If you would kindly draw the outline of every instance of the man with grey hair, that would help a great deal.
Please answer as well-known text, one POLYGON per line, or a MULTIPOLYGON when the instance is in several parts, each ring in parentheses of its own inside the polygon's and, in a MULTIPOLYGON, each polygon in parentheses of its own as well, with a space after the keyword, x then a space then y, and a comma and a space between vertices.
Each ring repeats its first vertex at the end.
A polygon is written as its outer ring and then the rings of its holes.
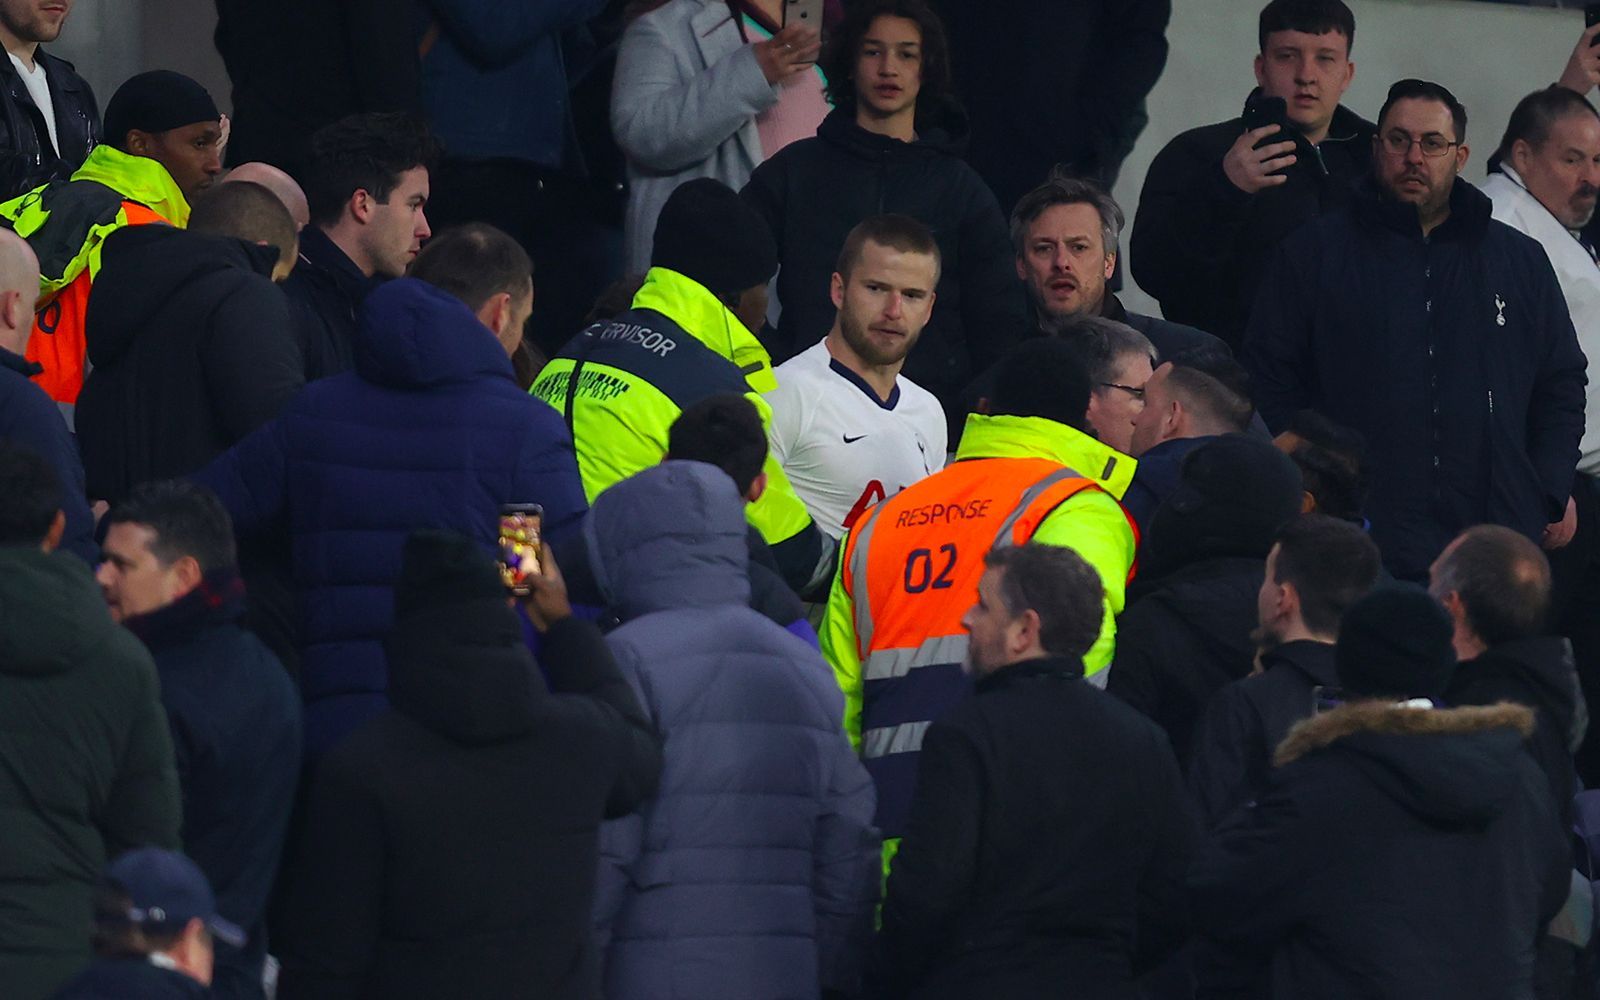
POLYGON ((1099 316, 1127 324, 1146 336, 1154 344, 1160 361, 1181 351, 1199 348, 1227 349, 1220 340, 1196 328, 1128 312, 1106 285, 1118 263, 1118 239, 1126 219, 1118 203, 1103 189, 1091 181, 1056 173, 1020 200, 1013 211, 1010 224, 1017 273, 1029 296, 1031 328, 1048 335, 1080 316, 1099 316))
POLYGON ((1099 440, 1125 455, 1132 449, 1136 418, 1144 411, 1146 385, 1152 377, 1156 351, 1149 339, 1127 324, 1088 314, 1072 320, 1057 332, 1055 336, 1070 345, 1090 377, 1090 391, 1087 414, 1088 426, 1099 440))
POLYGON ((873 972, 875 995, 1044 996, 1071 982, 1077 995, 1120 996, 1138 972, 1180 944, 1184 927, 1183 883, 1197 828, 1169 742, 1159 728, 1123 703, 1094 691, 1083 681, 1084 655, 1098 636, 1103 589, 1099 575, 1071 548, 1030 543, 987 553, 974 604, 961 620, 969 635, 967 668, 974 676, 974 694, 927 728, 907 832, 890 874, 873 972), (1042 842, 1066 847, 1039 851, 1042 842), (1105 762, 1117 762, 1111 778, 1105 762))

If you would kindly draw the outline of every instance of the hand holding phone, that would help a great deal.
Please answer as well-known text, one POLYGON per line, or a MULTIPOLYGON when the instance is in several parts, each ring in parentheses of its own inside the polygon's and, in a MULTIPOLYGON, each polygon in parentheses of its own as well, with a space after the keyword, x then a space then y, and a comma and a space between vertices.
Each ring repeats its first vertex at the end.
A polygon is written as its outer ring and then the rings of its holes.
POLYGON ((542 633, 547 631, 557 622, 571 616, 572 611, 563 577, 547 543, 541 543, 540 572, 526 579, 526 596, 522 597, 522 604, 535 628, 542 633))
POLYGON ((1600 81, 1600 3, 1589 4, 1585 9, 1586 28, 1578 40, 1558 81, 1558 85, 1582 95, 1587 95, 1600 81))
POLYGON ((820 37, 814 29, 801 25, 791 25, 784 28, 767 40, 753 43, 752 47, 763 73, 769 84, 776 85, 799 73, 809 70, 815 63, 820 52, 820 37))

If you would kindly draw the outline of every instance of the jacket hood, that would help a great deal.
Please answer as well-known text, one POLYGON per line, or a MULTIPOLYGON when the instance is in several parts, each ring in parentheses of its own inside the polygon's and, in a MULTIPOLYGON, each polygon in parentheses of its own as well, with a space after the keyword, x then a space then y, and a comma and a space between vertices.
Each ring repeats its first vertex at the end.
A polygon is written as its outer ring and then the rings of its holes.
POLYGON ((102 250, 102 267, 94 284, 94 322, 85 325, 90 358, 95 365, 114 364, 127 353, 138 333, 148 328, 153 317, 180 292, 211 274, 239 270, 270 276, 279 253, 275 247, 259 246, 233 238, 192 233, 168 226, 154 224, 124 227, 107 239, 102 250))
POLYGON ((918 110, 915 139, 909 143, 866 130, 857 124, 854 104, 832 109, 817 130, 818 137, 863 159, 909 159, 927 156, 962 156, 969 134, 968 119, 964 110, 952 99, 918 110))
POLYGON ((1256 598, 1264 573, 1265 559, 1248 557, 1223 557, 1194 563, 1161 578, 1137 578, 1127 597, 1130 607, 1135 601, 1152 600, 1164 605, 1182 622, 1205 651, 1209 663, 1249 664, 1256 652, 1252 634, 1259 621, 1256 598))
POLYGON ((1477 680, 1493 680, 1496 676, 1508 678, 1532 695, 1537 703, 1534 707, 1548 711, 1562 726, 1564 740, 1569 737, 1581 712, 1586 716, 1586 708, 1581 700, 1570 642, 1565 637, 1549 636, 1508 641, 1494 646, 1479 656, 1458 665, 1453 683, 1470 686, 1477 680))
POLYGON ((488 375, 514 380, 510 361, 498 340, 460 299, 411 277, 390 281, 371 293, 362 304, 354 345, 356 372, 373 384, 402 389, 429 387, 488 375))
POLYGON ((661 609, 747 605, 750 597, 749 560, 744 504, 731 478, 718 467, 699 462, 669 461, 642 471, 599 494, 583 526, 598 587, 624 622, 661 609))
POLYGON ((93 147, 84 163, 70 178, 74 181, 85 180, 97 182, 117 192, 125 198, 150 208, 173 225, 181 228, 187 225, 191 210, 188 201, 165 167, 156 160, 125 153, 106 143, 93 147))
POLYGON ((1337 751, 1393 800, 1426 822, 1448 828, 1483 828, 1502 812, 1521 778, 1518 769, 1524 740, 1534 732, 1534 713, 1526 707, 1505 703, 1487 707, 1448 709, 1419 708, 1379 701, 1360 701, 1309 718, 1296 725, 1275 752, 1275 764, 1282 766, 1316 753, 1337 751))
POLYGON ((471 599, 427 608, 402 616, 385 644, 389 666, 389 699, 394 708, 426 728, 462 745, 481 745, 501 742, 525 735, 533 729, 537 705, 546 691, 523 639, 519 620, 502 599, 471 599))
POLYGON ((47 554, 27 547, 0 547, 0 673, 33 676, 61 673, 79 662, 115 628, 100 592, 83 560, 63 550, 47 554))
POLYGON ((1094 481, 1109 494, 1120 501, 1125 494, 1137 468, 1137 461, 1085 433, 1067 425, 1041 417, 994 416, 979 414, 968 414, 955 457, 957 461, 984 458, 1042 458, 1055 461, 1094 481))

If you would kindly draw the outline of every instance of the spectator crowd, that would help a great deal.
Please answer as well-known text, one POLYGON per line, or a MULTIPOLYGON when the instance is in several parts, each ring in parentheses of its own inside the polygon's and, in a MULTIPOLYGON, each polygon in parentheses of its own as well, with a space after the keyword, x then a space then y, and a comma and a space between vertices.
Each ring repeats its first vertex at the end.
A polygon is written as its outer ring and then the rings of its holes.
POLYGON ((1399 79, 1378 108, 1346 107, 1357 21, 1343 0, 1270 0, 1241 113, 1179 134, 1151 162, 1131 225, 1111 193, 1166 61, 1170 0, 1067 0, 1058 32, 1020 0, 596 0, 216 1, 234 117, 195 79, 161 68, 126 79, 104 103, 49 46, 69 27, 72 0, 0 3, 0 573, 0 995, 10 1000, 351 998, 1304 1000, 1308 998, 1600 999, 1600 733, 1600 376, 1586 373, 1600 349, 1600 23, 1582 30, 1558 79, 1517 102, 1479 185, 1468 184, 1468 111, 1443 81, 1399 79), (1118 296, 1126 272, 1159 301, 1161 316, 1131 313, 1118 296))

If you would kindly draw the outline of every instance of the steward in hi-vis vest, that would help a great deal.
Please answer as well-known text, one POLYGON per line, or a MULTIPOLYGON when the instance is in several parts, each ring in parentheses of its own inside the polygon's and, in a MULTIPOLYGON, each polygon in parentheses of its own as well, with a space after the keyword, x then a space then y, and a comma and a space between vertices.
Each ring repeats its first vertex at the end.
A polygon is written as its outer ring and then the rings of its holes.
MULTIPOLYGON (((669 429, 685 408, 709 396, 740 392, 752 400, 767 428, 772 413, 762 394, 777 387, 770 357, 753 332, 766 308, 765 285, 777 268, 776 249, 763 221, 727 187, 707 178, 682 185, 669 200, 657 224, 655 262, 627 312, 595 324, 576 337, 538 374, 530 391, 564 415, 571 431, 586 495, 591 502, 607 487, 661 461, 667 450, 669 429)), ((772 454, 764 464, 768 487, 747 509, 747 518, 769 544, 785 581, 800 594, 827 582, 835 545, 816 525, 772 454)))
POLYGON ((992 548, 1036 542, 1073 548, 1099 573, 1106 591, 1103 630, 1084 660, 1090 682, 1103 685, 1114 647, 1115 625, 1134 568, 1137 530, 1119 502, 1137 463, 1063 420, 1035 413, 1075 414, 1074 423, 1083 424, 1089 382, 1074 360, 1064 377, 1057 358, 1041 358, 1066 344, 1036 340, 1003 364, 992 408, 1029 415, 970 415, 953 464, 874 507, 856 523, 845 542, 820 636, 824 653, 834 668, 846 698, 845 727, 878 787, 877 823, 886 839, 901 836, 907 818, 922 737, 928 725, 971 692, 964 666, 969 638, 960 620, 975 601, 986 553, 992 548), (1042 407, 1008 401, 1009 384, 1021 380, 1059 398, 1042 407))

